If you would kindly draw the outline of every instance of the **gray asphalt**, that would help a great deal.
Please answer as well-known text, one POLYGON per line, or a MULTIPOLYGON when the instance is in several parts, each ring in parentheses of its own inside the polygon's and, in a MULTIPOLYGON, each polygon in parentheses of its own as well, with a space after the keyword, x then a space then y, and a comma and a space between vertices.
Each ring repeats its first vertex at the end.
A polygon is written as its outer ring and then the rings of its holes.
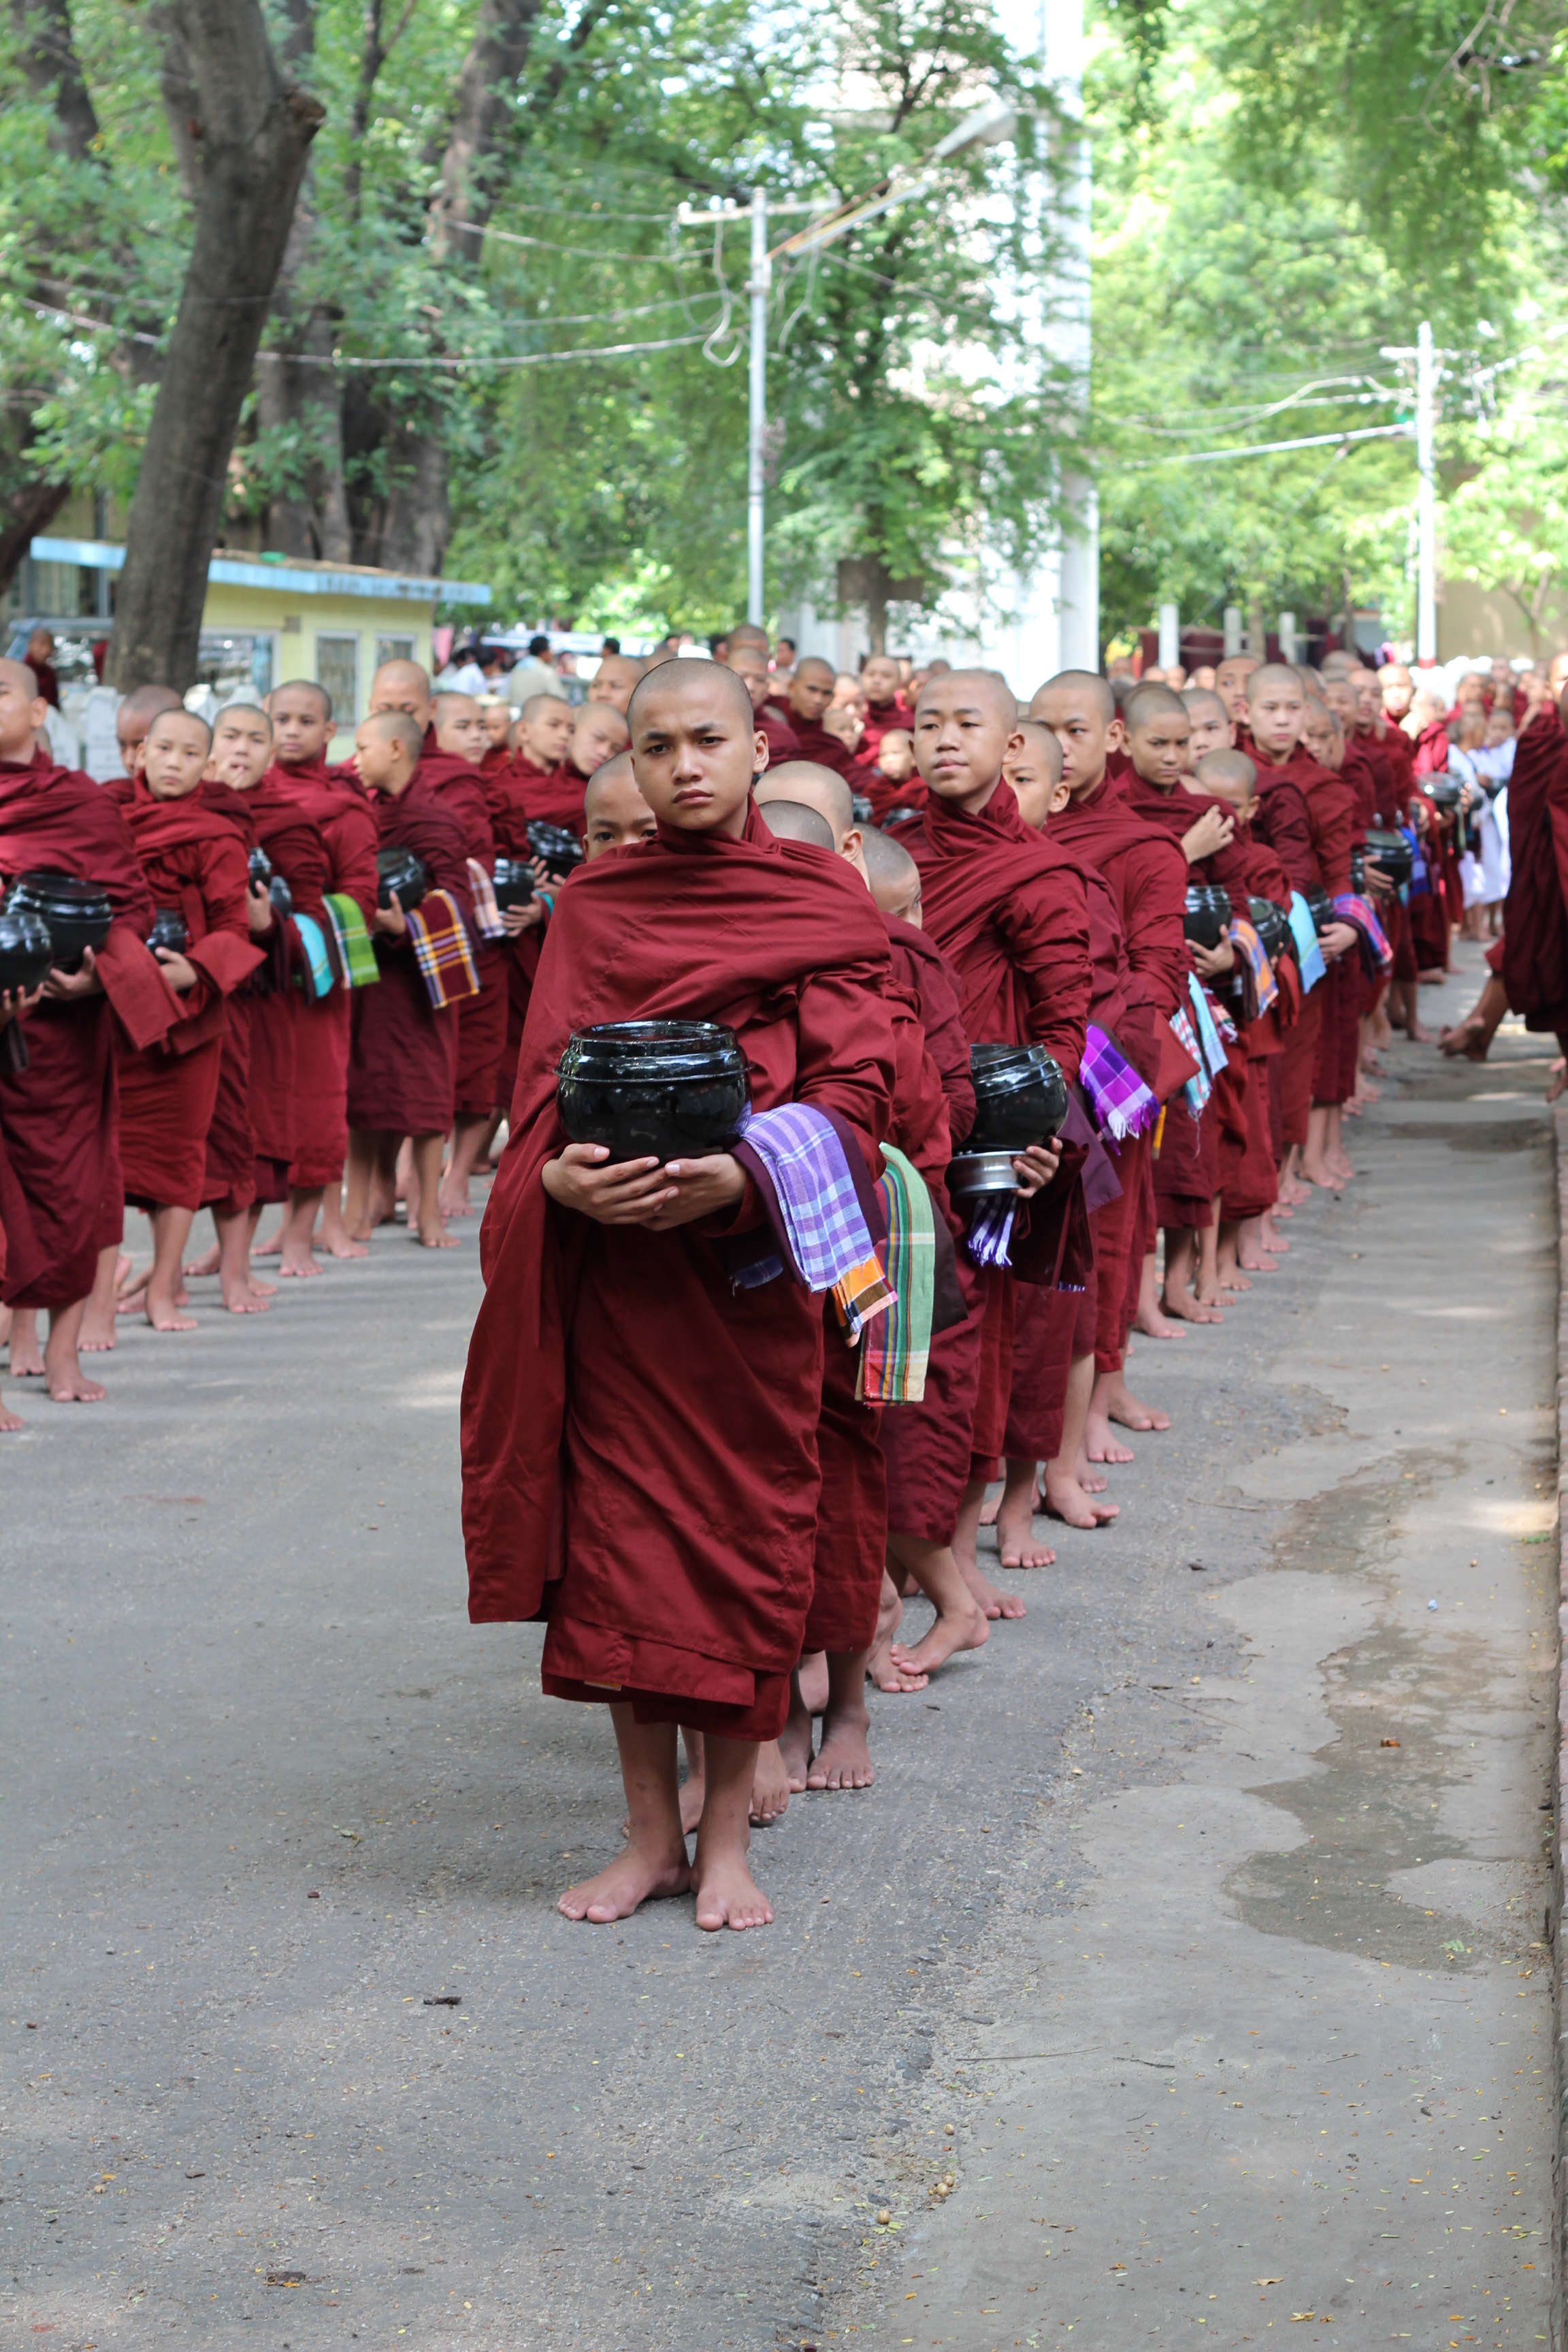
POLYGON ((1552 1738, 1555 1215, 1539 1048, 1506 1032, 1480 1071, 1396 1047, 1394 1082, 1355 1134, 1359 1184, 1297 1216, 1286 1265, 1218 1329, 1142 1352, 1135 1381, 1177 1418, 1114 1483, 1124 1514, 1113 1535, 1058 1534, 1058 1567, 1013 1579, 1030 1612, 917 1697, 873 1699, 877 1790, 801 1801, 756 1845, 777 1924, 746 1937, 701 1937, 685 1900, 598 1931, 561 1921, 553 1894, 613 1852, 621 1809, 607 1722, 539 1696, 536 1629, 468 1627, 456 1519, 457 1389, 478 1289, 476 1249, 429 1258, 388 1232, 365 1264, 288 1290, 263 1322, 230 1322, 197 1285, 195 1335, 123 1334, 104 1408, 60 1409, 20 1387, 26 1435, 5 1439, 6 2229, 10 2342, 311 2347, 462 2336, 498 2351, 567 2343, 601 2352, 840 2344, 1091 2347, 1257 2341, 1306 2312, 1340 2344, 1545 2341, 1552 2260, 1549 1801, 1552 1738))

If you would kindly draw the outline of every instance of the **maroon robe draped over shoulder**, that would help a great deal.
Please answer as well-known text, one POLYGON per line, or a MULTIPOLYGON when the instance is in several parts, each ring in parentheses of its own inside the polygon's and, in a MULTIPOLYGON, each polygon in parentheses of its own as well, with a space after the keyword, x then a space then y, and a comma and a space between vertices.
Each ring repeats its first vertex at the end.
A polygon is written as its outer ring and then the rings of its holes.
POLYGON ((1568 1034, 1568 735, 1556 707, 1542 705, 1519 736, 1507 793, 1511 876, 1505 903, 1500 969, 1510 1010, 1523 1014, 1527 1030, 1568 1034))
MULTIPOLYGON (((294 1011, 295 1111, 289 1188, 306 1192, 335 1186, 342 1179, 347 1146, 346 1087, 352 1014, 351 992, 340 982, 321 1000, 300 991, 294 1011)), ((296 909, 328 929, 322 900, 328 893, 352 897, 368 926, 375 907, 377 833, 374 812, 354 777, 318 758, 292 765, 275 762, 265 782, 293 802, 316 832, 325 851, 326 871, 318 877, 313 861, 294 894, 296 909)))
POLYGON ((251 942, 246 911, 247 840, 242 827, 205 803, 200 791, 174 801, 157 799, 140 778, 110 789, 121 808, 155 906, 178 910, 190 935, 184 953, 198 973, 196 986, 179 999, 180 1013, 163 1042, 140 1051, 118 1041, 121 1176, 125 1200, 135 1206, 200 1208, 204 1196, 207 1137, 216 1107, 231 995, 262 961, 265 950, 251 942))
POLYGON ((1121 1015, 1116 1028, 1119 1044, 1151 1086, 1159 1071, 1162 1038, 1170 1015, 1184 999, 1188 965, 1183 928, 1188 868, 1177 839, 1131 809, 1119 788, 1105 780, 1092 793, 1072 800, 1048 821, 1048 836, 1056 845, 1104 876, 1116 898, 1128 967, 1121 1015))
MULTIPOLYGON (((543 1686, 560 1696, 629 1699, 651 1718, 676 1717, 748 1738, 777 1736, 810 1599, 819 1484, 816 1436, 823 1385, 823 1301, 784 1276, 758 1287, 733 1288, 722 1244, 697 1224, 663 1234, 603 1225, 551 1202, 541 1172, 564 1142, 556 1105, 555 1063, 574 1028, 639 1017, 710 1018, 735 1029, 746 1055, 755 1111, 794 1099, 834 1110, 857 1132, 873 1173, 889 1116, 895 1048, 886 999, 887 931, 868 894, 841 862, 769 835, 753 806, 742 840, 662 829, 653 840, 601 856, 563 890, 540 961, 504 1154, 480 1233, 487 1288, 470 1349, 463 1399, 464 1520, 474 1622, 547 1617, 543 1686)), ((750 1186, 724 1234, 756 1224, 762 1215, 750 1186)))
MULTIPOLYGON (((352 1036, 347 1108, 351 1129, 408 1135, 446 1134, 452 1123, 458 1055, 458 1006, 433 1007, 409 937, 374 933, 380 982, 352 993, 352 1036)), ((379 845, 408 848, 424 861, 432 887, 450 893, 467 923, 471 922, 471 901, 464 837, 457 819, 416 771, 400 797, 380 796, 375 803, 379 845)))
POLYGON ((121 1186, 114 1042, 117 1028, 137 1048, 157 1044, 179 1015, 179 1003, 144 945, 154 908, 123 817, 112 799, 86 773, 59 767, 42 745, 26 763, 0 763, 0 879, 42 866, 98 883, 110 898, 115 920, 96 961, 103 992, 69 1000, 42 1000, 24 1022, 26 1066, 18 1070, 0 1063, 0 1146, 22 1213, 15 1217, 19 1235, 27 1228, 30 1247, 15 1255, 2 1294, 6 1304, 54 1309, 72 1306, 91 1289, 99 1248, 117 1234, 121 1186))

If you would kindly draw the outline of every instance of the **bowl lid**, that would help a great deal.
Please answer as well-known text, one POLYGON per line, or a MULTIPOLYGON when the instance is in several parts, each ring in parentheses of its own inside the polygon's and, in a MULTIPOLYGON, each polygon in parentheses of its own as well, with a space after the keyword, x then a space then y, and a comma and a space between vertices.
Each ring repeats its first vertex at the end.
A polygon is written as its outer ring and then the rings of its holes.
POLYGON ((63 907, 79 907, 84 911, 97 911, 110 905, 107 894, 98 884, 61 870, 37 868, 26 871, 17 877, 15 887, 41 900, 47 899, 63 907))

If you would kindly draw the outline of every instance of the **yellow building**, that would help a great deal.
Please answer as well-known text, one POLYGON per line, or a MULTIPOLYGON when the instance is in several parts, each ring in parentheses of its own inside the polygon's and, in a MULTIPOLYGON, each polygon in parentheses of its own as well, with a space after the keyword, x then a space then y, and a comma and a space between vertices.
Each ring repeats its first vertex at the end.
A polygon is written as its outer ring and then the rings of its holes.
MULTIPOLYGON (((431 669, 431 634, 436 605, 445 601, 488 606, 491 591, 483 584, 257 553, 219 551, 211 558, 198 659, 198 682, 211 687, 221 700, 247 687, 263 693, 289 678, 312 678, 331 695, 336 730, 334 757, 345 756, 375 668, 388 658, 411 657, 431 669)), ((80 671, 93 641, 107 635, 112 620, 112 577, 124 564, 124 549, 107 541, 35 537, 7 600, 10 631, 46 622, 61 644, 63 677, 80 671)))

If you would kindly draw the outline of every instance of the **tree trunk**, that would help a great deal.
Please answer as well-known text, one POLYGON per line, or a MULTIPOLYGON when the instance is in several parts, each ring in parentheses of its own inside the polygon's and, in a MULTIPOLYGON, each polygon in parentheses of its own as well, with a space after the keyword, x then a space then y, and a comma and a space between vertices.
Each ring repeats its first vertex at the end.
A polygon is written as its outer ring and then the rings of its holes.
POLYGON ((70 494, 68 484, 33 480, 21 482, 0 496, 0 597, 6 592, 27 552, 33 537, 47 528, 70 494))
POLYGON ((52 94, 56 119, 50 132, 50 143, 58 152, 78 162, 87 155, 100 129, 73 43, 68 0, 10 0, 13 32, 12 53, 22 68, 31 92, 36 99, 52 94))
POLYGON ((310 94, 283 83, 257 0, 172 0, 171 14, 199 102, 193 143, 200 150, 201 182, 195 239, 132 503, 107 676, 122 691, 155 680, 184 689, 195 677, 208 565, 220 524, 236 433, 279 270, 311 140, 324 111, 310 94))

